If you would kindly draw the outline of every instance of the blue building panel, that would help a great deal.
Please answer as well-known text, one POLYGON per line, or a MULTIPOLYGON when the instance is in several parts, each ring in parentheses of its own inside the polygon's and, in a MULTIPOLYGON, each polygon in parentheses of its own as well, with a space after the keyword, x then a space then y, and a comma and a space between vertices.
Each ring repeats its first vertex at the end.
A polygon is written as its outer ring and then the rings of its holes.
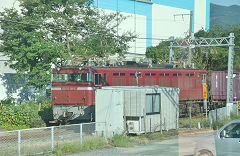
POLYGON ((152 2, 156 4, 168 6, 172 7, 185 9, 190 10, 192 10, 193 12, 194 8, 194 4, 195 0, 152 0, 152 2))
POLYGON ((152 46, 152 39, 151 41, 152 35, 152 4, 147 3, 137 2, 136 5, 136 14, 143 15, 147 16, 146 17, 146 25, 147 23, 146 29, 147 27, 146 34, 146 38, 147 38, 146 42, 147 46, 146 44, 147 47, 152 46))

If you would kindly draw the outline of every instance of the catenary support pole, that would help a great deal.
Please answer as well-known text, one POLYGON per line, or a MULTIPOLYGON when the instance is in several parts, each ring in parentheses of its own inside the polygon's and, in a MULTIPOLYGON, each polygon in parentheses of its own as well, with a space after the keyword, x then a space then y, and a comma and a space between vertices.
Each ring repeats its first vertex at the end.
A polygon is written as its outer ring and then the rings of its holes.
POLYGON ((227 110, 227 116, 230 117, 231 110, 230 109, 231 104, 232 106, 233 100, 233 70, 234 54, 234 33, 230 33, 230 42, 229 40, 230 44, 229 48, 228 63, 228 70, 227 87, 227 98, 226 102, 227 110))
POLYGON ((18 156, 21 156, 21 130, 16 131, 18 132, 18 156))

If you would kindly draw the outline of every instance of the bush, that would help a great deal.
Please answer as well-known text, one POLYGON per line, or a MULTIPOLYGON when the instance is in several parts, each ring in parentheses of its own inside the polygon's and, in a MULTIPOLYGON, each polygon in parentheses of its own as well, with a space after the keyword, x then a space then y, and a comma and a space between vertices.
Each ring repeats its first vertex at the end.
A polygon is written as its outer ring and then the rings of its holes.
POLYGON ((43 101, 42 99, 41 103, 41 107, 42 106, 40 111, 38 111, 39 107, 39 103, 37 102, 29 101, 18 105, 5 103, 0 109, 1 110, 0 115, 1 116, 0 121, 0 127, 6 129, 11 130, 15 129, 26 128, 41 127, 46 126, 45 122, 47 122, 47 120, 51 118, 52 114, 52 109, 51 105, 50 100, 47 100, 43 101))

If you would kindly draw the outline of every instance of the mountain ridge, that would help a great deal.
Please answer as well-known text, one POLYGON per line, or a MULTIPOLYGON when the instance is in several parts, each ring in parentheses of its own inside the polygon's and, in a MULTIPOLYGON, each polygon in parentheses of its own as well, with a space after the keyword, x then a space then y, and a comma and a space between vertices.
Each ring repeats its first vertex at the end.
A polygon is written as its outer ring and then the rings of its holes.
POLYGON ((238 5, 227 6, 223 6, 211 3, 210 6, 210 26, 212 27, 216 25, 219 25, 224 27, 228 27, 233 26, 240 25, 240 6, 238 5))

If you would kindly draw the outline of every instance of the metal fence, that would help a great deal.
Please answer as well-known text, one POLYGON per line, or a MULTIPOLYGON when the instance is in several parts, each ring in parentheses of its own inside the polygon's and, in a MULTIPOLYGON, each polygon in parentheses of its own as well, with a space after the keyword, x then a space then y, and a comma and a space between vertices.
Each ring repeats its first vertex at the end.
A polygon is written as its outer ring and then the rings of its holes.
POLYGON ((229 117, 228 114, 236 114, 238 113, 237 104, 233 104, 232 106, 228 106, 226 107, 220 108, 213 110, 212 109, 209 113, 210 118, 210 122, 214 121, 218 120, 216 121, 221 121, 229 117))
POLYGON ((106 127, 104 123, 85 123, 83 124, 79 124, 59 126, 47 127, 42 128, 38 128, 19 130, 14 131, 0 132, 0 150, 1 156, 22 155, 34 155, 48 153, 54 151, 54 148, 60 145, 69 143, 73 143, 77 142, 82 143, 86 137, 91 136, 100 136, 105 137, 106 130, 100 132, 96 130, 96 127, 106 127))

